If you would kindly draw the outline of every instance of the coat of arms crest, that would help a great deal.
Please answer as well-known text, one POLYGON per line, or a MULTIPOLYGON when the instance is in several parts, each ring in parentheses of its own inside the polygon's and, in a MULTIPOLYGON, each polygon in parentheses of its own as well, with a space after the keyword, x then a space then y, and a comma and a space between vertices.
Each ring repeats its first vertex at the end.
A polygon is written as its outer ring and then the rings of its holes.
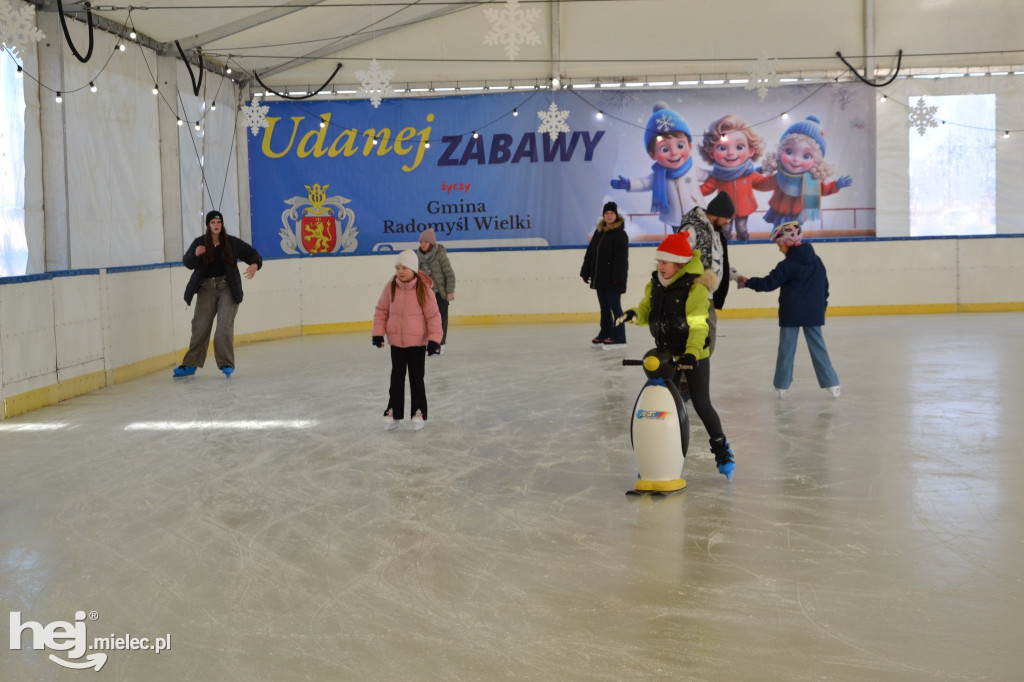
POLYGON ((352 200, 338 195, 328 197, 326 193, 329 185, 305 185, 307 197, 295 196, 284 201, 290 207, 282 213, 281 248, 285 253, 311 255, 353 252, 358 245, 354 211, 345 205, 352 200))

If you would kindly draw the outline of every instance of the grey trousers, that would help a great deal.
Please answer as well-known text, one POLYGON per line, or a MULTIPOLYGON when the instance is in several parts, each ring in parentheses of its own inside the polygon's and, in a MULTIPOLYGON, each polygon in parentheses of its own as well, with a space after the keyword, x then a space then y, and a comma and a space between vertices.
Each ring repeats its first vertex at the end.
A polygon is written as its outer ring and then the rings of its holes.
POLYGON ((217 317, 217 327, 214 337, 214 353, 218 368, 235 366, 233 342, 234 333, 233 328, 238 306, 231 293, 225 277, 204 278, 197 296, 192 324, 192 334, 189 348, 182 362, 184 366, 203 367, 206 359, 214 318, 217 317))

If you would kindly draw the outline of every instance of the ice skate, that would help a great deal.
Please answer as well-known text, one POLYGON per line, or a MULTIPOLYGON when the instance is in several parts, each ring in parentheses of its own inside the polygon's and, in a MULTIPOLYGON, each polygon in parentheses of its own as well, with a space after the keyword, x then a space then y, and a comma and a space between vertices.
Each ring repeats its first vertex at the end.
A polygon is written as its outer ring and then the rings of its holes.
POLYGON ((721 474, 725 475, 727 479, 731 481, 731 476, 735 468, 734 456, 730 446, 724 435, 710 440, 711 449, 715 456, 717 468, 721 474))

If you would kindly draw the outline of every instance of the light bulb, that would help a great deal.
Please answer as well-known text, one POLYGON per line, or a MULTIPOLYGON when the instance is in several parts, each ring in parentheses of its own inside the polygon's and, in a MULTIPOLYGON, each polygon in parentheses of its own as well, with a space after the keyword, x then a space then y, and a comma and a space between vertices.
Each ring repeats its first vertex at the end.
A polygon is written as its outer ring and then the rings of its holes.
POLYGON ((1010 135, 1009 131, 1005 131, 1003 136, 1004 138, 1008 138, 1010 135))
POLYGON ((515 108, 512 113, 513 113, 513 116, 516 117, 518 116, 518 110, 519 109, 515 108))
POLYGON ((96 85, 92 82, 89 83, 91 92, 97 92, 98 89, 96 85))
POLYGON ((216 102, 214 101, 211 106, 211 111, 215 111, 216 109, 216 102))
POLYGON ((603 119, 604 113, 603 115, 603 111, 599 110, 597 113, 596 118, 600 120, 603 119))
POLYGON ((226 69, 226 74, 228 74, 228 75, 232 74, 232 70, 230 66, 229 65, 226 69))
POLYGON ((325 120, 321 118, 319 126, 321 127, 319 128, 325 128, 326 126, 326 120, 325 120))
POLYGON ((159 94, 159 90, 158 87, 156 83, 155 82, 152 91, 152 92, 154 95, 158 95, 159 94))
POLYGON ((429 141, 425 143, 425 148, 430 148, 430 144, 429 141))
POLYGON ((55 101, 58 103, 62 103, 63 99, 61 93, 62 92, 57 91, 56 94, 55 101))
POLYGON ((120 43, 119 43, 117 47, 118 50, 122 52, 124 52, 126 48, 124 44, 120 43))
POLYGON ((137 38, 137 34, 134 30, 132 31, 131 31, 129 35, 130 39, 134 40, 137 38))
POLYGON ((781 116, 782 120, 786 120, 790 117, 789 116, 788 112, 784 112, 781 116))
POLYGON ((477 132, 475 131, 473 131, 472 135, 473 139, 478 139, 479 136, 477 132))
POLYGON ((19 66, 18 64, 16 72, 16 77, 20 78, 21 77, 22 77, 23 72, 23 68, 20 64, 19 66))
POLYGON ((887 96, 883 94, 880 99, 881 102, 885 102, 887 100, 887 96))
POLYGON ((728 140, 727 135, 723 134, 720 138, 720 142, 727 142, 728 140))
POLYGON ((177 118, 177 124, 178 126, 182 126, 184 122, 181 118, 177 118))

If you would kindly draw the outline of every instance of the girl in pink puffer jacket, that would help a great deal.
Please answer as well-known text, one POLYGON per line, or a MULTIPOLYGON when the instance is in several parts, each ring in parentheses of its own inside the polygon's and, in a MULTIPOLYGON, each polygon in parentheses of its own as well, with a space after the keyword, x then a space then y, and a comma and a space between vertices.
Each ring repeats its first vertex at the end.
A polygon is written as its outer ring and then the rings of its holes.
POLYGON ((376 305, 373 324, 372 339, 373 345, 379 348, 383 347, 386 335, 391 348, 392 367, 388 407, 384 414, 387 430, 396 429, 404 414, 404 398, 405 376, 408 369, 411 398, 412 423, 416 430, 422 429, 427 418, 427 403, 424 384, 425 356, 439 354, 442 335, 441 317, 432 288, 432 282, 429 276, 418 270, 418 258, 413 250, 405 250, 398 255, 395 265, 396 274, 385 287, 376 305))

